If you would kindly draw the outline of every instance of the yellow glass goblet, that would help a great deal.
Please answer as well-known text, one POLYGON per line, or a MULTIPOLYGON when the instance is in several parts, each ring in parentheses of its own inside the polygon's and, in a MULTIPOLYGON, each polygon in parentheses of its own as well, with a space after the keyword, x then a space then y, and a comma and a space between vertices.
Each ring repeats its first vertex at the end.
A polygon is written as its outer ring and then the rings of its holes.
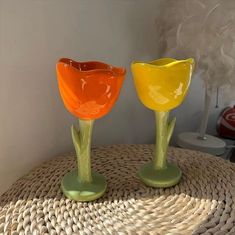
POLYGON ((170 58, 163 58, 148 63, 142 62, 133 62, 131 65, 132 72, 136 89, 141 102, 147 107, 155 112, 156 118, 156 145, 155 154, 153 161, 142 166, 138 173, 139 177, 146 185, 154 187, 169 187, 178 183, 181 177, 181 170, 174 164, 167 162, 166 158, 168 145, 174 129, 176 118, 173 118, 170 122, 168 121, 169 111, 180 105, 184 99, 189 87, 194 66, 194 60, 191 58, 184 60, 178 60, 170 58))

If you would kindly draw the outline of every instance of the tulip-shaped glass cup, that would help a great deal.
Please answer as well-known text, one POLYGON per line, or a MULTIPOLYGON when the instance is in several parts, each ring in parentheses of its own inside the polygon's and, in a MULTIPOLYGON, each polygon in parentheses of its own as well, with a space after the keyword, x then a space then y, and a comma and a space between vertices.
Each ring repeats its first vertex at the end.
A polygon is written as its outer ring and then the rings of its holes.
POLYGON ((119 95, 125 75, 125 68, 119 68, 103 63, 94 61, 86 62, 77 62, 68 58, 64 58, 59 60, 56 66, 58 83, 60 93, 65 106, 69 112, 79 119, 79 132, 73 125, 71 128, 73 143, 76 151, 77 159, 78 169, 67 173, 62 179, 61 186, 63 193, 69 198, 78 201, 89 201, 94 200, 102 196, 106 190, 107 184, 105 178, 101 175, 91 170, 90 150, 91 144, 92 127, 95 119, 97 119, 108 113, 113 106, 119 95))
POLYGON ((154 187, 169 187, 178 183, 181 177, 181 170, 174 164, 167 162, 166 157, 168 145, 173 131, 176 119, 174 117, 169 123, 168 120, 169 111, 173 109, 181 104, 188 90, 194 65, 194 60, 190 58, 185 60, 177 60, 169 58, 161 58, 163 59, 156 60, 149 63, 139 62, 133 62, 131 65, 132 72, 136 89, 141 102, 147 107, 155 112, 156 118, 156 140, 155 155, 152 162, 146 164, 139 170, 138 174, 140 178, 146 185, 154 187))

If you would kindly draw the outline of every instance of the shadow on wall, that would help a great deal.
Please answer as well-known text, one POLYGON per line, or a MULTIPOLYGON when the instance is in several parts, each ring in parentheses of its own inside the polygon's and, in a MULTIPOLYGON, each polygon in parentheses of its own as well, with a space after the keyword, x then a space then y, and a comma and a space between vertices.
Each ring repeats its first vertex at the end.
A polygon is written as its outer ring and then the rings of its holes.
POLYGON ((93 145, 119 143, 137 143, 152 142, 155 131, 152 125, 147 125, 155 116, 140 104, 135 92, 129 68, 132 59, 149 60, 157 57, 157 47, 156 32, 154 26, 155 16, 161 2, 153 0, 145 1, 140 0, 130 1, 101 0, 97 5, 92 0, 82 1, 71 1, 71 5, 61 0, 45 1, 41 0, 35 1, 22 0, 21 2, 5 1, 0 1, 0 43, 1 51, 0 58, 1 62, 0 99, 1 112, 0 117, 0 177, 1 193, 15 180, 34 166, 59 154, 73 149, 69 127, 75 120, 65 109, 59 96, 55 74, 55 64, 58 58, 66 56, 79 60, 100 60, 116 65, 128 67, 127 77, 120 98, 110 114, 96 122, 94 129, 93 145))

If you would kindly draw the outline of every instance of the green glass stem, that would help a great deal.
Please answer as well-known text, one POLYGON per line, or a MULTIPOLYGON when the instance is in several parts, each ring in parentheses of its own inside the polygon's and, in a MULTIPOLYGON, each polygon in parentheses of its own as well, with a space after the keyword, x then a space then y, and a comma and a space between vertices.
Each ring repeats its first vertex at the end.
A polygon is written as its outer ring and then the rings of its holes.
POLYGON ((145 163, 139 170, 138 173, 139 178, 148 186, 159 188, 165 188, 173 186, 177 184, 180 180, 182 173, 180 169, 173 163, 167 162, 167 150, 169 143, 171 137, 175 126, 176 118, 173 118, 170 122, 168 121, 169 117, 169 111, 163 112, 164 111, 159 112, 155 111, 156 121, 156 140, 155 153, 153 157, 153 161, 145 163))
POLYGON ((90 158, 91 152, 91 139, 94 120, 85 120, 79 119, 79 132, 73 125, 71 128, 73 142, 75 149, 77 158, 78 170, 78 178, 81 183, 88 183, 92 182, 91 163, 91 156, 90 158))
POLYGON ((83 120, 79 119, 79 132, 73 125, 71 128, 73 143, 75 148, 77 159, 77 163, 78 169, 75 169, 65 174, 61 182, 61 188, 65 196, 70 199, 77 201, 91 201, 95 200, 100 197, 104 194, 107 187, 107 183, 105 177, 91 169, 91 141, 92 131, 94 120, 83 120))
POLYGON ((173 118, 170 122, 168 121, 169 115, 169 111, 160 111, 162 112, 155 111, 156 121, 156 138, 155 155, 153 161, 153 165, 155 169, 163 169, 167 167, 167 162, 166 158, 168 145, 173 132, 176 120, 176 118, 173 118))

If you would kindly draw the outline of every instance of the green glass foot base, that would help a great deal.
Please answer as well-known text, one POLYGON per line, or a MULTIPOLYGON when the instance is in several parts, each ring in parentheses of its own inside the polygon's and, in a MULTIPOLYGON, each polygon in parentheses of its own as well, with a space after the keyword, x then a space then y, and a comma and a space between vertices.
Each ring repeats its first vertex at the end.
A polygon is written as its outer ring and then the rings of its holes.
POLYGON ((147 185, 153 187, 161 188, 165 188, 173 186, 177 184, 180 180, 182 174, 180 169, 175 165, 171 163, 167 163, 167 167, 164 169, 154 169, 152 161, 142 166, 138 173, 139 178, 147 185))
POLYGON ((92 172, 92 179, 93 179, 91 183, 83 183, 79 182, 79 180, 77 170, 73 170, 73 171, 67 173, 63 178, 61 183, 61 187, 64 194, 67 198, 77 201, 92 201, 101 197, 104 193, 106 191, 107 185, 105 178, 102 175, 95 172, 92 172))

